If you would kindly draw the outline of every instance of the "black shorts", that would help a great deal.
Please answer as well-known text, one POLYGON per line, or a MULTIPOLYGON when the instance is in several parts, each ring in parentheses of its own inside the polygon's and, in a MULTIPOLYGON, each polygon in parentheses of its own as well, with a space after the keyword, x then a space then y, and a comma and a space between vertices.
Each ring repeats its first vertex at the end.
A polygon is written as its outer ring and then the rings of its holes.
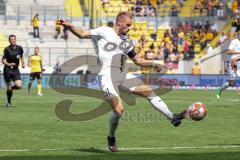
POLYGON ((30 79, 31 81, 35 80, 36 77, 39 81, 41 78, 41 72, 33 72, 31 73, 30 74, 30 79))
POLYGON ((20 72, 18 68, 14 69, 12 69, 8 67, 4 67, 4 69, 3 73, 5 82, 8 83, 12 81, 13 81, 13 82, 17 80, 21 80, 21 76, 20 72))

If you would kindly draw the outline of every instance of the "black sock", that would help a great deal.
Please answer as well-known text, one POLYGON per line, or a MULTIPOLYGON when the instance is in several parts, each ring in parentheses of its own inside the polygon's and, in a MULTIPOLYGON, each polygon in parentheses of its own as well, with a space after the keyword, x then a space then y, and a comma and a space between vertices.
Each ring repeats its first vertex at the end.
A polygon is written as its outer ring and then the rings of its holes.
POLYGON ((8 103, 11 103, 12 93, 12 91, 7 91, 7 95, 8 103))

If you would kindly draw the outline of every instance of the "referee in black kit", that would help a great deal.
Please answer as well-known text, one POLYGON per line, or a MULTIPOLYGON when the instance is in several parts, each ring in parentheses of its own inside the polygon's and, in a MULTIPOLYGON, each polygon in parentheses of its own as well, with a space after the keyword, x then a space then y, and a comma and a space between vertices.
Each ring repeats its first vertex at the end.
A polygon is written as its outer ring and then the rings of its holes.
POLYGON ((22 84, 20 72, 18 68, 19 64, 19 59, 21 59, 23 69, 25 66, 23 55, 23 49, 21 46, 17 45, 16 44, 16 36, 14 35, 10 35, 9 37, 9 41, 10 45, 4 49, 4 54, 2 58, 2 62, 4 65, 4 72, 3 70, 4 77, 7 87, 7 93, 6 91, 8 101, 6 107, 12 107, 11 102, 12 95, 13 93, 13 89, 20 89, 22 88, 22 84))

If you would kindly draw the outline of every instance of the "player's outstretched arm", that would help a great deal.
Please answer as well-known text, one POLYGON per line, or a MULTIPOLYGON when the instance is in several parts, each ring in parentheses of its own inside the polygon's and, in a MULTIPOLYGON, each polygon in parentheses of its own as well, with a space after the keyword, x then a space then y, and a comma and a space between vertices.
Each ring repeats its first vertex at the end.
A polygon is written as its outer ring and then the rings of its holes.
POLYGON ((61 25, 62 25, 69 28, 70 31, 76 36, 80 38, 91 38, 91 32, 88 30, 80 29, 75 27, 74 25, 67 21, 61 20, 60 19, 61 25))
POLYGON ((158 71, 160 71, 164 66, 158 63, 154 63, 156 62, 153 60, 147 60, 143 58, 138 55, 136 55, 130 59, 137 65, 143 67, 151 67, 157 70, 158 71))

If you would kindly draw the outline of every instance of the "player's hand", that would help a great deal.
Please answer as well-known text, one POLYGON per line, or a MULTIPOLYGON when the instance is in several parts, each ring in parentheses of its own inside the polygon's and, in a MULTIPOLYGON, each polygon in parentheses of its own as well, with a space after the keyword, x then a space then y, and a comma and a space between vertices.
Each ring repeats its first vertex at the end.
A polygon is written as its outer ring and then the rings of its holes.
POLYGON ((64 20, 60 19, 61 26, 62 25, 68 27, 72 27, 73 25, 73 24, 66 20, 64 20))
POLYGON ((237 62, 234 58, 231 62, 231 68, 235 71, 237 71, 237 62))

